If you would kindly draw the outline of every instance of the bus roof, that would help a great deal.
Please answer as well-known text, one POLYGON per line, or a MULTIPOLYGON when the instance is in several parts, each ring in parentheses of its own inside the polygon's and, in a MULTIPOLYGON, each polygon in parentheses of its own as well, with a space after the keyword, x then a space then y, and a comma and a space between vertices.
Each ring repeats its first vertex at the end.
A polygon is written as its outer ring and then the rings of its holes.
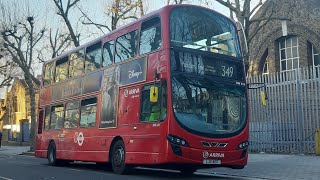
POLYGON ((60 55, 53 58, 45 62, 44 61, 44 65, 51 62, 61 58, 70 54, 78 51, 95 43, 100 41, 106 37, 110 35, 132 26, 132 25, 145 20, 157 14, 161 14, 166 11, 178 6, 192 6, 207 9, 215 13, 225 17, 234 23, 236 23, 234 21, 222 14, 214 10, 201 6, 189 4, 177 4, 175 5, 168 5, 164 7, 146 14, 142 17, 134 21, 120 27, 97 38, 82 45, 74 48, 71 50, 64 52, 60 55))

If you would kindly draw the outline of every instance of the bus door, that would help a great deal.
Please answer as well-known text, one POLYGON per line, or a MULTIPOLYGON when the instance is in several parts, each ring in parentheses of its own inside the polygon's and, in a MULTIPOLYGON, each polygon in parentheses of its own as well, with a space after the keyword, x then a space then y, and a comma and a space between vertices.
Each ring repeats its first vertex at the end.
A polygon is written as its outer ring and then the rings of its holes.
POLYGON ((124 94, 128 93, 128 94, 124 103, 129 107, 128 112, 128 116, 131 135, 130 140, 130 144, 134 147, 134 151, 149 154, 159 153, 160 149, 160 138, 162 130, 161 125, 162 120, 164 120, 166 116, 166 99, 165 100, 166 94, 166 87, 164 83, 154 83, 122 90, 124 94), (157 97, 156 100, 150 96, 153 95, 157 97))

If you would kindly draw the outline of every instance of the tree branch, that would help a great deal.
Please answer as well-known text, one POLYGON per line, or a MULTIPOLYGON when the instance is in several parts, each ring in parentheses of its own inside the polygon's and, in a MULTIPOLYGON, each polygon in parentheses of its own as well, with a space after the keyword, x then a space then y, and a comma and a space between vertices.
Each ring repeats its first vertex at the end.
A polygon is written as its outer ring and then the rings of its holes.
POLYGON ((218 2, 224 6, 228 8, 237 14, 238 13, 240 13, 240 9, 238 9, 231 4, 230 1, 216 0, 218 2))

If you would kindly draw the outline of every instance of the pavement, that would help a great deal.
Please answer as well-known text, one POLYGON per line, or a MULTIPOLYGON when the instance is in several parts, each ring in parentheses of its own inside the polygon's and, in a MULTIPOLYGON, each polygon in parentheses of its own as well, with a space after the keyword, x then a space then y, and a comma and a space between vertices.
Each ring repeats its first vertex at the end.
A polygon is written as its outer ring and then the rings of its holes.
POLYGON ((1 146, 0 150, 0 154, 9 155, 21 155, 25 153, 29 154, 30 147, 28 146, 1 146))
POLYGON ((265 179, 284 180, 282 179, 291 180, 298 180, 302 179, 311 180, 320 180, 320 156, 310 155, 294 155, 272 154, 263 154, 249 154, 248 165, 244 169, 238 170, 226 168, 218 168, 199 170, 199 172, 213 173, 219 175, 225 175, 237 177, 252 178, 261 179, 265 179))
MULTIPOLYGON (((313 180, 318 180, 320 176, 320 156, 308 155, 298 155, 270 154, 266 154, 263 153, 259 154, 249 154, 248 165, 244 169, 238 170, 226 168, 220 168, 202 169, 197 171, 197 173, 208 174, 214 174, 212 175, 231 177, 249 179, 271 179, 278 180, 282 179, 291 180, 302 179, 313 180)), ((27 152, 29 149, 29 147, 4 146, 0 148, 0 155, 33 155, 33 153, 27 152)))

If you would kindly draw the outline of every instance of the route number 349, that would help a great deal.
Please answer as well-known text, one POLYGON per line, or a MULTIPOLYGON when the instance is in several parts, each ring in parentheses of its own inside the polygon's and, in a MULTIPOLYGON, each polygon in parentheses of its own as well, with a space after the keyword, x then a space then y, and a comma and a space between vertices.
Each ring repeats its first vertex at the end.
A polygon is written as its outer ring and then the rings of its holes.
POLYGON ((222 74, 220 74, 224 77, 232 77, 233 73, 233 67, 223 66, 222 67, 222 74))

